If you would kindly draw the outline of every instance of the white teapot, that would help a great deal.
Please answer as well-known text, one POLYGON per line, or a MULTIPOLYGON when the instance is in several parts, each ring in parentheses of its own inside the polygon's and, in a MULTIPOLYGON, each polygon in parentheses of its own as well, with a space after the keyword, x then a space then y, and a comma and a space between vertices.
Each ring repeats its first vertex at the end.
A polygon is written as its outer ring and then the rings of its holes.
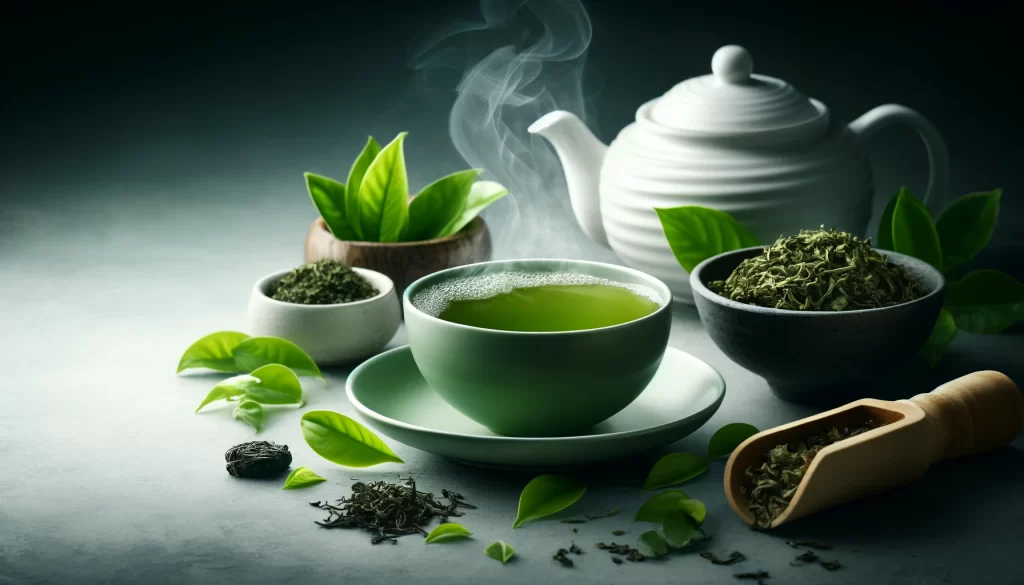
POLYGON ((566 111, 553 111, 532 124, 528 131, 545 137, 553 146, 562 163, 573 210, 578 223, 591 239, 612 249, 628 265, 664 280, 672 290, 675 300, 693 303, 687 274, 674 257, 654 208, 700 205, 728 212, 766 244, 781 236, 822 225, 864 236, 871 215, 874 190, 872 170, 862 140, 887 126, 901 124, 912 127, 924 141, 931 166, 925 199, 944 196, 948 181, 948 156, 942 137, 924 117, 909 108, 891 104, 876 107, 847 125, 831 118, 825 104, 809 98, 782 80, 754 74, 751 55, 739 45, 720 47, 711 61, 712 74, 682 81, 661 97, 643 104, 636 112, 636 121, 623 129, 608 147, 601 143, 578 117, 566 111))

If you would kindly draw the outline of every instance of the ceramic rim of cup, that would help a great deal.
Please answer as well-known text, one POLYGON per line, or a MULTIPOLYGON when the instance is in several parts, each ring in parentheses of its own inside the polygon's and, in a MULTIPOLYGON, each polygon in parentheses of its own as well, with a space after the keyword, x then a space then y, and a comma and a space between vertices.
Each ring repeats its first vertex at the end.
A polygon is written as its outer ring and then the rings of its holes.
MULTIPOLYGON (((666 284, 659 279, 642 271, 618 265, 594 261, 563 259, 537 258, 535 259, 518 259, 494 260, 458 266, 435 272, 417 279, 407 286, 402 296, 402 304, 421 316, 453 327, 476 331, 529 336, 556 335, 580 335, 604 331, 627 326, 640 321, 653 318, 664 311, 671 311, 673 300, 672 292, 666 284), (567 267, 571 265, 581 265, 596 266, 634 276, 647 282, 639 283, 655 291, 659 296, 659 308, 647 315, 627 322, 603 327, 562 331, 512 331, 472 326, 444 320, 421 310, 412 302, 411 294, 423 288, 426 280, 432 284, 443 281, 445 275, 462 271, 468 271, 502 264, 512 265, 547 264, 560 264, 567 267)), ((613 278, 597 277, 622 284, 631 284, 618 282, 613 278)), ((591 276, 597 276, 590 273, 579 273, 591 276)), ((564 272, 573 272, 568 269, 564 272)))

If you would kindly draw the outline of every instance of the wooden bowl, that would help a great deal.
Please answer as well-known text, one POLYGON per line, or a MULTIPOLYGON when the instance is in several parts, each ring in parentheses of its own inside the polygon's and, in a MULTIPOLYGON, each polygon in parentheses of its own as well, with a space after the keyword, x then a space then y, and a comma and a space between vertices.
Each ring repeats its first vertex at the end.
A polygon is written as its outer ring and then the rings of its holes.
POLYGON ((422 277, 440 270, 489 260, 492 253, 492 244, 489 231, 482 218, 477 217, 465 228, 453 236, 424 241, 387 243, 338 240, 329 230, 321 217, 317 217, 308 231, 305 242, 305 262, 331 258, 350 266, 369 269, 385 274, 394 282, 396 292, 400 300, 408 285, 422 277))

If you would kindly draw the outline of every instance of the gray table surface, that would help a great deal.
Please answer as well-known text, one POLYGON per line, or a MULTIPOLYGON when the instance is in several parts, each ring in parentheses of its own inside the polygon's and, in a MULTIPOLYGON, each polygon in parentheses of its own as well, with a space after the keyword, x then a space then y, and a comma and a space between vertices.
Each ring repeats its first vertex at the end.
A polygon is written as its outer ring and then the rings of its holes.
MULTIPOLYGON (((45 194, 72 188, 73 178, 53 175, 40 193, 26 173, 22 180, 7 179, 7 193, 18 196, 4 211, 0 243, 0 354, 3 363, 0 397, 0 583, 178 583, 445 582, 730 583, 736 571, 767 570, 775 583, 1022 583, 1024 443, 967 461, 939 463, 917 484, 811 517, 771 535, 752 532, 727 508, 722 489, 723 462, 712 462, 710 472, 683 487, 708 505, 709 549, 719 554, 740 549, 749 559, 736 567, 716 567, 691 552, 641 564, 615 565, 594 543, 615 540, 612 529, 630 530, 629 541, 642 529, 630 517, 647 496, 638 490, 650 466, 662 453, 652 453, 578 473, 589 489, 573 512, 594 512, 620 507, 621 515, 572 527, 556 521, 540 521, 512 530, 518 495, 529 476, 471 468, 389 441, 406 463, 355 471, 334 466, 313 454, 300 436, 298 411, 272 416, 260 438, 289 444, 296 465, 309 465, 330 480, 305 491, 280 491, 280 481, 247 481, 230 477, 224 470, 223 451, 254 436, 225 409, 195 416, 194 406, 221 375, 174 376, 177 359, 192 340, 214 330, 243 328, 245 303, 251 284, 262 275, 300 262, 301 237, 313 214, 302 198, 269 196, 294 186, 288 181, 231 188, 223 178, 168 180, 166 193, 135 199, 130 180, 94 177, 89 190, 102 196, 48 205, 45 194), (395 478, 413 474, 424 489, 455 488, 480 507, 462 518, 475 536, 466 542, 428 547, 411 537, 394 546, 371 546, 363 532, 322 530, 312 523, 323 515, 306 502, 344 496, 353 479, 395 478), (826 555, 847 567, 833 574, 817 566, 789 567, 795 553, 784 541, 793 537, 825 539, 837 547, 826 555), (504 567, 482 555, 484 546, 502 538, 518 550, 517 561, 504 567), (552 563, 551 554, 574 540, 587 551, 570 570, 552 563)), ((663 451, 703 451, 711 433, 722 424, 743 420, 765 428, 809 414, 813 410, 777 401, 759 378, 731 363, 707 338, 692 307, 677 307, 670 345, 702 357, 723 373, 729 388, 722 408, 702 430, 663 451)), ((913 363, 886 384, 864 390, 877 396, 908 396, 975 369, 998 368, 1023 381, 1019 333, 1001 336, 960 336, 937 371, 913 363)), ((329 386, 309 385, 307 408, 328 408, 352 414, 343 392, 346 371, 328 371, 329 386)), ((391 345, 405 342, 401 331, 391 345)))

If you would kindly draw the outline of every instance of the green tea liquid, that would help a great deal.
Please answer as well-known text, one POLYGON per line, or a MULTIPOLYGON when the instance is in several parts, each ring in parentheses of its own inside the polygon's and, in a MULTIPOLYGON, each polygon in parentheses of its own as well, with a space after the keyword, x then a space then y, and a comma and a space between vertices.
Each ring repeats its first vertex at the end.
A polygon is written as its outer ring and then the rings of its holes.
POLYGON ((601 284, 546 284, 515 289, 484 298, 451 300, 438 316, 445 321, 483 328, 509 331, 544 332, 583 330, 616 325, 635 320, 655 312, 660 306, 657 302, 621 286, 601 284))

